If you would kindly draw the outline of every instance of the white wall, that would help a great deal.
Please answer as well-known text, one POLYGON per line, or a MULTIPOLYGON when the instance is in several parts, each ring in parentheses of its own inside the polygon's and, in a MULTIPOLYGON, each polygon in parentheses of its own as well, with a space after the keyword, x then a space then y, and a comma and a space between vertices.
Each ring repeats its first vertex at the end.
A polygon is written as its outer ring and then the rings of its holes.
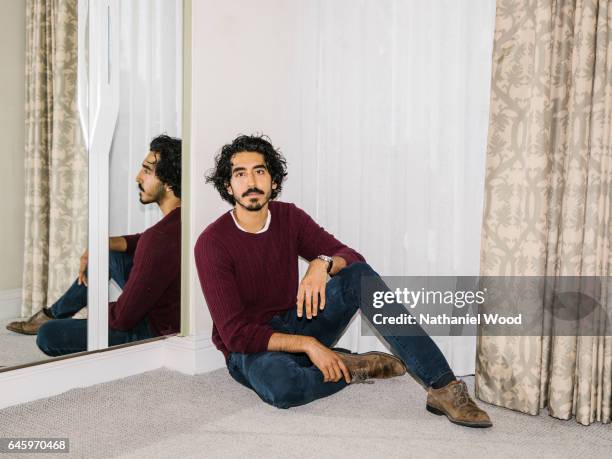
POLYGON ((152 138, 163 133, 181 138, 182 86, 182 0, 131 0, 120 3, 121 26, 120 101, 119 115, 111 152, 110 177, 110 205, 109 232, 112 236, 141 232, 158 221, 162 216, 157 205, 140 205, 135 178, 146 155, 152 138))
MULTIPOLYGON (((264 132, 288 153, 299 145, 295 136, 300 132, 300 86, 301 82, 299 46, 302 2, 275 0, 247 1, 199 0, 193 2, 192 27, 192 136, 191 167, 192 200, 191 205, 192 247, 202 230, 227 208, 211 185, 204 184, 204 175, 213 165, 213 157, 220 147, 241 133, 264 132)), ((191 303, 195 308, 191 323, 192 333, 210 336, 212 323, 204 302, 192 258, 191 287, 191 303)))
MULTIPOLYGON (((227 208, 210 185, 204 185, 203 175, 213 164, 213 153, 240 133, 264 132, 285 153, 289 164, 289 178, 280 200, 295 202, 340 239, 360 251, 381 275, 478 275, 479 254, 491 58, 495 0, 453 1, 380 0, 375 2, 350 0, 297 2, 280 0, 248 1, 199 0, 193 3, 192 140, 192 246, 200 232, 227 208)), ((475 340, 436 339, 455 370, 462 375, 473 371, 475 340)), ((191 274, 191 291, 196 333, 209 335, 211 324, 195 271, 191 274)), ((360 324, 356 322, 343 342, 359 351, 378 347, 375 338, 360 336, 360 324)))
POLYGON ((24 115, 25 93, 25 0, 3 0, 0 18, 0 89, 0 136, 2 143, 0 150, 0 160, 2 175, 0 182, 0 213, 4 222, 0 226, 0 291, 19 288, 21 283, 23 260, 24 218, 24 136, 25 122, 24 115))

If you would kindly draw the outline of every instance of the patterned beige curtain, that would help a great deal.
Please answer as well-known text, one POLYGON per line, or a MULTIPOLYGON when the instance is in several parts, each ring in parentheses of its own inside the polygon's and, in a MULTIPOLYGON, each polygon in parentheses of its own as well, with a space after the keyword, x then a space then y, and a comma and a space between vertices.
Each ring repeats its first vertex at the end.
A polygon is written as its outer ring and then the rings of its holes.
MULTIPOLYGON (((610 276, 612 226, 610 221, 612 120, 612 3, 608 0, 500 0, 497 6, 490 121, 486 174, 485 204, 481 260, 482 275, 517 275, 610 276)), ((574 415, 579 423, 587 425, 596 421, 610 423, 612 390, 612 337, 479 337, 476 367, 476 389, 478 397, 487 402, 535 415, 546 406, 551 416, 567 420, 574 415)))
POLYGON ((22 316, 28 316, 55 301, 76 276, 78 269, 78 258, 87 245, 87 180, 88 164, 80 127, 76 100, 77 78, 77 0, 26 0, 26 148, 25 155, 26 185, 25 238, 22 316))

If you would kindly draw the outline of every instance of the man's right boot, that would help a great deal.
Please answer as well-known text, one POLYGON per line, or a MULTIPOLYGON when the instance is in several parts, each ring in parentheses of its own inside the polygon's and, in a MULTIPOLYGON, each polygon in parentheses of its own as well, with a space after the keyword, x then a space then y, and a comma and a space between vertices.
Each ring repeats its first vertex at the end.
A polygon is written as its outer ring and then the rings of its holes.
POLYGON ((456 380, 441 388, 435 389, 430 387, 428 391, 426 409, 430 412, 439 416, 444 415, 452 422, 456 424, 468 427, 483 428, 491 427, 492 423, 487 413, 483 410, 479 408, 470 396, 466 383, 461 380, 456 380))
POLYGON ((390 354, 375 351, 362 354, 353 354, 343 350, 335 349, 334 351, 342 360, 349 370, 351 377, 351 383, 362 383, 364 382, 371 383, 370 379, 384 379, 404 375, 407 371, 405 366, 400 359, 390 354))
POLYGON ((9 330, 18 333, 28 335, 36 335, 41 326, 45 323, 53 319, 50 312, 45 308, 43 308, 31 317, 26 321, 15 321, 10 323, 5 327, 9 330))

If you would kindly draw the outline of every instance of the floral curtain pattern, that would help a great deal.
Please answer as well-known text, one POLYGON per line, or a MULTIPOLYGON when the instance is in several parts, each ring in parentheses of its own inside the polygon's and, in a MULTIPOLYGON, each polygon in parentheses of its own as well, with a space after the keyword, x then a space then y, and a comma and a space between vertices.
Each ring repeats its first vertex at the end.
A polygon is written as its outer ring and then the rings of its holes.
MULTIPOLYGON (((610 276, 612 227, 610 223, 612 95, 612 4, 607 0, 500 0, 497 5, 485 191, 485 202, 481 256, 481 275, 610 276)), ((550 337, 545 333, 540 337, 478 337, 476 372, 476 396, 487 402, 531 414, 546 407, 550 415, 562 419, 576 418, 579 423, 610 422, 612 403, 612 336, 550 337)))
POLYGON ((26 317, 55 301, 77 275, 79 256, 87 246, 88 196, 87 183, 88 163, 80 126, 77 105, 77 0, 26 0, 26 141, 25 154, 26 186, 25 237, 22 316, 26 317))

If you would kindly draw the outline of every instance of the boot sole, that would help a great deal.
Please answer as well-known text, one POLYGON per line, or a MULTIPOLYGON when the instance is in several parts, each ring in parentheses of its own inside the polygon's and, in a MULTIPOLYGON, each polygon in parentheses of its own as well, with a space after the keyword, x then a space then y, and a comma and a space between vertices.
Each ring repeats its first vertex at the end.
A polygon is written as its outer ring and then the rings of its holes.
POLYGON ((478 428, 487 428, 492 427, 492 423, 471 422, 455 420, 453 419, 444 412, 430 405, 426 405, 426 410, 433 414, 440 416, 445 415, 450 422, 455 424, 467 427, 478 428))
POLYGON ((399 376, 403 376, 407 371, 405 364, 398 358, 394 355, 378 351, 371 351, 361 354, 353 353, 350 351, 343 348, 332 348, 333 351, 350 355, 355 356, 361 357, 371 355, 383 356, 384 357, 389 358, 399 363, 403 369, 403 373, 396 375, 391 376, 384 378, 382 377, 374 379, 388 379, 399 376))
POLYGON ((37 335, 37 331, 35 332, 27 332, 21 329, 19 330, 11 328, 10 329, 7 325, 6 329, 15 333, 26 335, 37 335))

